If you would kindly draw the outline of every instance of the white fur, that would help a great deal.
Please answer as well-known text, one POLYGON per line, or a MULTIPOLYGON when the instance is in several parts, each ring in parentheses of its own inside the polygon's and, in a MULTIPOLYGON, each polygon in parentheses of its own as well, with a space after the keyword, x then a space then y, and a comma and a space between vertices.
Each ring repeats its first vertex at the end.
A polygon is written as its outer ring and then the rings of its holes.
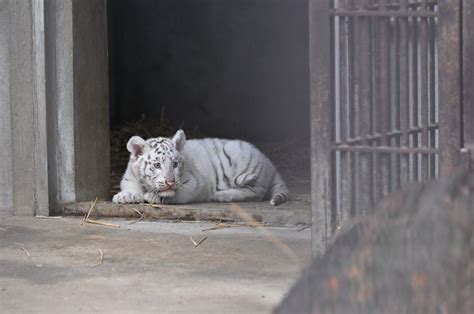
POLYGON ((115 203, 136 203, 145 201, 152 203, 164 202, 169 203, 186 203, 215 201, 219 202, 260 201, 269 198, 272 205, 277 205, 287 200, 289 196, 288 190, 281 177, 269 159, 254 146, 244 141, 216 139, 186 140, 184 132, 180 129, 172 139, 162 138, 153 138, 146 141, 136 136, 132 137, 127 144, 127 148, 131 153, 129 164, 121 182, 121 192, 112 197, 115 203), (171 189, 169 183, 173 183, 171 189))

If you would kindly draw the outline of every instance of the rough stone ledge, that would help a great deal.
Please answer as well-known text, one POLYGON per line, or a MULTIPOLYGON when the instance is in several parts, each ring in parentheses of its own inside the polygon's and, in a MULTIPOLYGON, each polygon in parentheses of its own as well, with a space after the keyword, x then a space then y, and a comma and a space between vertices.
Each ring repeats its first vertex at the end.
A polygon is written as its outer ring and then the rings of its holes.
MULTIPOLYGON (((132 204, 122 205, 104 201, 97 202, 91 213, 91 217, 106 217, 139 218, 137 211, 143 214, 145 219, 172 220, 233 222, 237 223, 246 222, 258 222, 266 225, 281 226, 305 226, 311 223, 311 208, 309 200, 300 198, 275 207, 271 206, 268 202, 224 203, 207 203, 178 205, 158 204, 132 204)), ((87 214, 93 202, 78 202, 78 203, 63 204, 63 211, 64 215, 74 216, 87 214)))

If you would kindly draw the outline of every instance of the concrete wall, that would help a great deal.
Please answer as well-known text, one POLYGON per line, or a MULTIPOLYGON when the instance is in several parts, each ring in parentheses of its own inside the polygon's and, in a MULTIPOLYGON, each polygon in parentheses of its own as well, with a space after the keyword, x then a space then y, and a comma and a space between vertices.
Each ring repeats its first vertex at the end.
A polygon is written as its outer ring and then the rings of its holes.
POLYGON ((306 0, 166 0, 162 1, 142 0, 115 0, 109 2, 111 111, 112 122, 117 124, 127 119, 138 119, 144 114, 148 117, 159 117, 163 105, 165 109, 165 118, 170 119, 176 127, 183 124, 188 128, 199 127, 206 135, 258 139, 276 139, 280 137, 292 137, 302 134, 309 136, 308 46, 308 16, 306 0))
POLYGON ((12 158, 11 171, 12 176, 11 182, 13 201, 13 209, 15 214, 23 215, 44 214, 48 212, 48 198, 46 151, 45 146, 46 132, 44 126, 45 112, 44 89, 44 47, 42 38, 43 34, 41 26, 42 22, 42 2, 37 0, 25 1, 18 1, 10 0, 8 4, 9 20, 9 82, 10 88, 9 99, 11 123, 11 146, 5 149, 10 150, 12 158))
POLYGON ((110 167, 109 110, 107 40, 107 27, 106 0, 73 0, 73 83, 74 111, 74 123, 75 135, 74 139, 75 157, 75 172, 76 200, 88 200, 98 197, 107 197, 110 190, 110 167))
POLYGON ((108 197, 109 185, 109 147, 106 4, 105 0, 0 0, 0 117, 0 214, 33 215, 46 215, 54 212, 62 202, 88 200, 98 197, 108 197))
POLYGON ((48 137, 49 169, 50 175, 49 184, 51 188, 50 197, 57 204, 68 202, 93 199, 97 197, 108 198, 110 181, 109 160, 109 136, 107 58, 107 31, 106 4, 105 0, 47 0, 45 8, 46 26, 48 85, 48 137))
POLYGON ((74 121, 73 76, 73 37, 72 0, 47 0, 45 6, 46 22, 45 26, 46 32, 45 37, 47 48, 46 52, 47 74, 48 78, 47 85, 48 115, 48 137, 49 173, 50 199, 55 200, 55 203, 74 201, 76 197, 75 192, 75 157, 74 136, 75 132, 74 121))
POLYGON ((5 213, 11 213, 13 209, 12 168, 12 153, 11 122, 10 99, 10 87, 9 48, 9 19, 8 0, 0 0, 0 74, 0 107, 0 168, 0 214, 5 213))

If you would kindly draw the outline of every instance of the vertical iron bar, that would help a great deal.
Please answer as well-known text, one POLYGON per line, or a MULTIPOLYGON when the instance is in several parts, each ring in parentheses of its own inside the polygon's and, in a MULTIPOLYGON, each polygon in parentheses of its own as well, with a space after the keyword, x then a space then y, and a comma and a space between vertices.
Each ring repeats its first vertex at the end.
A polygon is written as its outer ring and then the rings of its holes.
MULTIPOLYGON (((437 90, 436 71, 436 27, 435 18, 428 18, 429 32, 428 38, 429 42, 429 87, 430 91, 429 96, 429 105, 430 109, 429 116, 429 123, 433 125, 438 122, 436 115, 436 101, 437 95, 436 88, 437 90)), ((436 175, 436 158, 437 158, 435 154, 430 154, 429 160, 430 168, 430 179, 434 179, 436 175)), ((436 129, 431 129, 429 133, 430 142, 429 144, 431 148, 436 148, 436 129)))
MULTIPOLYGON (((381 122, 382 146, 390 146, 388 135, 390 128, 390 108, 389 87, 390 82, 389 63, 390 65, 389 56, 389 48, 387 42, 388 31, 387 28, 387 18, 381 16, 378 20, 378 69, 379 79, 378 77, 379 91, 379 100, 377 105, 381 108, 380 117, 381 115, 381 122)), ((382 196, 387 195, 390 190, 390 183, 391 179, 390 168, 390 155, 382 153, 380 155, 380 183, 382 196)), ((380 0, 380 8, 385 11, 386 8, 386 0, 380 0)))
MULTIPOLYGON (((418 32, 417 30, 418 26, 418 22, 416 17, 412 17, 410 22, 410 42, 411 46, 410 57, 410 83, 411 87, 410 92, 410 117, 411 115, 410 123, 410 127, 418 127, 418 32)), ((411 172, 412 176, 411 179, 418 182, 418 154, 412 154, 411 159, 411 172)), ((418 133, 410 134, 411 138, 411 145, 416 148, 418 147, 418 133)))
MULTIPOLYGON (((420 18, 420 30, 419 34, 420 46, 420 84, 419 88, 420 92, 421 122, 422 131, 421 136, 421 147, 427 147, 429 142, 428 125, 429 110, 428 95, 429 82, 428 71, 428 26, 426 18, 420 18)), ((429 155, 424 153, 421 157, 421 175, 422 181, 429 181, 429 155)), ((421 11, 427 10, 427 0, 422 0, 421 7, 421 11)))
MULTIPOLYGON (((370 95, 371 89, 370 74, 368 70, 370 67, 370 38, 369 17, 360 17, 357 32, 358 36, 356 40, 357 68, 358 71, 356 80, 359 87, 358 89, 359 133, 362 138, 367 138, 370 134, 370 103, 371 99, 370 95)), ((372 198, 372 176, 370 172, 372 160, 371 153, 360 153, 358 165, 359 171, 358 193, 359 195, 358 201, 361 214, 367 214, 371 208, 372 198)), ((368 0, 362 0, 362 8, 366 8, 368 4, 368 0)), ((365 141, 366 146, 370 144, 369 141, 365 141)))
MULTIPOLYGON (((376 17, 371 17, 370 25, 371 27, 370 31, 371 41, 371 62, 370 66, 371 94, 372 101, 371 102, 371 132, 374 134, 380 133, 380 109, 378 93, 378 81, 379 77, 377 72, 379 68, 378 55, 378 21, 376 17)), ((373 185, 372 194, 372 202, 375 203, 381 197, 380 178, 379 153, 375 152, 372 155, 372 169, 371 167, 373 185)), ((379 140, 374 140, 371 145, 375 147, 381 144, 379 140)))
MULTIPOLYGON (((402 133, 400 141, 400 145, 403 147, 407 147, 409 143, 408 138, 409 116, 408 112, 409 104, 409 78, 408 39, 408 18, 403 17, 399 19, 399 44, 398 48, 399 64, 399 99, 400 129, 402 133)), ((400 180, 402 185, 409 181, 409 154, 401 154, 400 159, 400 180)), ((408 0, 400 0, 400 6, 402 11, 404 12, 408 10, 408 0)))
MULTIPOLYGON (((356 72, 355 68, 357 61, 355 58, 355 51, 356 47, 355 43, 356 25, 356 17, 348 17, 348 91, 349 89, 348 98, 348 109, 349 137, 354 139, 357 135, 357 114, 356 105, 355 72, 356 72)), ((351 181, 350 190, 350 208, 352 216, 356 215, 358 211, 357 197, 358 171, 357 167, 358 153, 354 152, 349 152, 349 159, 350 183, 351 181)), ((347 9, 355 9, 356 7, 355 0, 348 0, 347 5, 347 9)))
MULTIPOLYGON (((348 54, 347 30, 348 24, 348 18, 343 16, 340 20, 339 29, 340 29, 339 38, 339 58, 340 56, 339 64, 340 82, 339 80, 340 92, 340 129, 341 141, 344 145, 347 141, 348 135, 348 99, 347 95, 348 79, 348 68, 347 64, 348 54)), ((340 198, 340 223, 343 224, 349 219, 350 211, 350 175, 349 152, 341 152, 340 163, 341 180, 340 191, 341 189, 340 198)), ((343 2, 342 5, 344 7, 343 2)))
MULTIPOLYGON (((340 35, 335 33, 339 26, 338 24, 337 28, 335 23, 339 21, 339 17, 330 17, 330 53, 330 63, 331 67, 330 76, 331 81, 330 102, 329 114, 332 124, 330 131, 332 134, 331 143, 335 143, 339 135, 340 138, 340 117, 336 115, 340 114, 340 104, 337 93, 338 91, 338 82, 334 81, 339 77, 339 73, 336 72, 339 60, 336 60, 336 55, 340 52, 337 51, 339 43, 337 39, 340 35)), ((340 153, 331 149, 330 147, 330 177, 329 181, 330 185, 330 209, 329 220, 325 222, 329 224, 327 234, 328 237, 334 232, 337 227, 339 214, 338 209, 338 191, 340 182, 338 178, 338 170, 340 158, 340 153)), ((336 8, 337 3, 335 2, 329 6, 336 8)))
MULTIPOLYGON (((399 103, 400 105, 399 96, 400 98, 399 89, 399 65, 398 61, 399 39, 399 35, 398 28, 400 20, 399 18, 390 18, 390 68, 391 76, 390 85, 391 131, 400 131, 400 122, 399 103)), ((391 184, 391 190, 398 189, 400 185, 400 154, 391 154, 390 158, 391 160, 391 173, 392 177, 391 184)), ((400 136, 395 136, 390 141, 391 146, 400 147, 400 136)))
MULTIPOLYGON (((429 123, 433 125, 438 122, 436 115, 436 101, 438 96, 436 91, 437 87, 436 74, 436 24, 434 18, 429 18, 428 21, 429 36, 428 34, 429 42, 429 66, 430 88, 430 100, 429 98, 430 114, 429 123)), ((434 179, 436 176, 436 158, 437 158, 435 154, 430 154, 430 179, 434 179)), ((431 129, 429 134, 430 140, 429 144, 431 148, 436 148, 436 129, 431 129)))
MULTIPOLYGON (((437 98, 436 90, 437 86, 436 85, 436 30, 435 18, 428 18, 428 58, 429 62, 428 66, 429 80, 429 116, 428 123, 431 125, 437 123, 436 114, 436 96, 437 98)), ((436 175, 436 154, 430 154, 429 159, 430 175, 430 179, 434 179, 436 175)), ((431 129, 428 134, 429 136, 429 146, 432 148, 436 148, 436 129, 431 129)))

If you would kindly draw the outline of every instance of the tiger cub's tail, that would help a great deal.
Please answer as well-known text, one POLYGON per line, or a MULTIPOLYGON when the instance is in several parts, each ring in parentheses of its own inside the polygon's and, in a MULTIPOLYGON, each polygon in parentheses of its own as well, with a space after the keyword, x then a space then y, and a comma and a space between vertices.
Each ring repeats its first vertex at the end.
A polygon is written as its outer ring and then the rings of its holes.
POLYGON ((270 191, 270 204, 274 206, 281 204, 285 202, 289 199, 289 191, 285 183, 279 173, 277 172, 272 183, 270 191))

